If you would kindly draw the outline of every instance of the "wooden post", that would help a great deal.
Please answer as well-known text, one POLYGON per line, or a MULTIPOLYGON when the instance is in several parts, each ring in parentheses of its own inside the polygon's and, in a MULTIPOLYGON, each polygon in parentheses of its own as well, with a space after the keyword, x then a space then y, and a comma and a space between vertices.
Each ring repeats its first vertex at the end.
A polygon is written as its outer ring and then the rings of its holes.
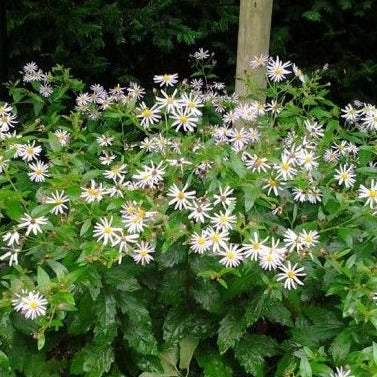
POLYGON ((3 84, 8 79, 7 60, 7 34, 6 11, 6 0, 0 0, 0 100, 4 100, 6 95, 6 90, 3 84))
POLYGON ((263 89, 266 87, 265 72, 263 69, 252 70, 249 65, 254 56, 258 56, 262 53, 267 55, 269 51, 269 47, 271 24, 273 0, 240 0, 239 27, 238 37, 237 58, 235 92, 241 97, 246 95, 248 90, 246 85, 241 79, 247 75, 251 77, 259 89, 263 89))

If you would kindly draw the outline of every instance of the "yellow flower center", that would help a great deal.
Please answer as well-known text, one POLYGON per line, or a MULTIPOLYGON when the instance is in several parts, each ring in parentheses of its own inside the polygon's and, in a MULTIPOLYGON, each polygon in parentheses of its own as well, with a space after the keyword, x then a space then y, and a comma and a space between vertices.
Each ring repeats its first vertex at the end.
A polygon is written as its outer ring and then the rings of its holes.
POLYGON ((200 237, 197 239, 197 243, 201 246, 205 244, 206 243, 206 239, 204 237, 200 237))
POLYGON ((142 115, 146 118, 147 118, 151 117, 152 113, 152 112, 151 110, 147 108, 148 109, 144 109, 142 113, 142 115))
POLYGON ((282 170, 287 171, 290 169, 290 164, 286 162, 283 162, 281 166, 282 170))
POLYGON ((221 240, 220 239, 219 235, 215 234, 211 236, 210 239, 213 243, 217 243, 221 240))
POLYGON ((287 277, 291 279, 296 277, 295 273, 293 271, 290 271, 287 273, 287 277))
POLYGON ((90 188, 87 190, 87 193, 91 196, 97 196, 99 193, 98 189, 90 188))
POLYGON ((237 254, 232 251, 228 251, 226 254, 227 259, 233 260, 236 256, 236 255, 237 254))
POLYGON ((30 301, 29 304, 29 308, 33 310, 35 310, 39 307, 39 303, 36 301, 30 301))
POLYGON ((377 190, 373 189, 372 188, 369 192, 369 198, 374 199, 377 197, 377 190))
POLYGON ((177 197, 180 201, 181 200, 185 199, 185 194, 181 191, 179 191, 177 195, 177 197))
POLYGON ((148 254, 148 250, 146 249, 141 249, 139 252, 139 254, 143 257, 147 256, 148 254))
POLYGON ((105 226, 103 229, 103 233, 107 234, 111 234, 112 232, 112 228, 109 226, 105 226))
POLYGON ((180 122, 183 123, 187 123, 188 119, 188 117, 186 116, 181 116, 180 118, 180 122))

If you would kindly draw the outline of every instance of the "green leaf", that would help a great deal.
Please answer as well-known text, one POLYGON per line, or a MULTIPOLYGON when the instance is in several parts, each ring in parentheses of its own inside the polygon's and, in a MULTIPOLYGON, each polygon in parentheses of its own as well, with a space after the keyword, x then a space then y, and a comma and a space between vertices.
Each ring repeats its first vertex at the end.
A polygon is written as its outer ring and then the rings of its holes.
POLYGON ((253 206, 255 202, 259 197, 260 196, 260 192, 258 188, 254 185, 250 184, 246 185, 243 185, 244 197, 244 201, 245 211, 248 212, 253 206))
POLYGON ((231 156, 229 164, 232 169, 239 177, 243 178, 246 176, 247 172, 247 170, 242 161, 237 155, 231 155, 231 156))
POLYGON ((44 271, 42 267, 38 266, 37 271, 37 278, 38 286, 43 289, 44 288, 49 285, 50 285, 50 278, 46 271, 44 271))
POLYGON ((255 375, 255 377, 264 377, 265 358, 268 357, 274 356, 278 354, 278 346, 277 342, 273 338, 263 335, 246 335, 237 344, 234 349, 236 358, 244 368, 246 372, 255 375))
POLYGON ((229 348, 234 346, 237 340, 241 338, 244 333, 246 329, 243 319, 242 315, 234 310, 231 310, 220 322, 220 326, 218 332, 218 338, 217 342, 221 353, 225 353, 229 348))
POLYGON ((81 237, 86 234, 89 229, 91 225, 91 218, 89 218, 85 220, 81 227, 80 232, 80 237, 81 237))
POLYGON ((50 147, 52 151, 57 151, 61 149, 62 147, 61 143, 60 143, 59 139, 54 133, 50 132, 48 134, 48 139, 50 147))
POLYGON ((312 377, 312 369, 310 365, 309 361, 307 357, 303 356, 301 358, 299 367, 300 371, 302 377, 312 377))
POLYGON ((45 342, 45 336, 44 334, 40 334, 38 338, 37 345, 38 351, 39 351, 44 348, 45 342))
POLYGON ((179 359, 180 359, 179 368, 182 369, 188 370, 195 350, 199 343, 199 339, 195 337, 189 336, 184 338, 179 342, 179 350, 180 354, 179 359))
POLYGON ((345 330, 341 332, 335 337, 335 338, 330 347, 330 351, 335 362, 335 363, 339 364, 343 362, 348 354, 350 350, 351 344, 351 339, 350 332, 346 330, 345 330))
POLYGON ((230 367, 226 364, 226 360, 221 356, 216 349, 211 349, 207 347, 203 347, 195 354, 195 358, 199 365, 203 370, 203 377, 232 377, 232 372, 230 367))

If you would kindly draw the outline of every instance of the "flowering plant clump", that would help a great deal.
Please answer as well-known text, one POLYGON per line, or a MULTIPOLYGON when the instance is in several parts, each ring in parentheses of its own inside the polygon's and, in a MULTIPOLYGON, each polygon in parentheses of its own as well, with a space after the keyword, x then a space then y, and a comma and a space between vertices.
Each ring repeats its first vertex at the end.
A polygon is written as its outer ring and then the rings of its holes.
POLYGON ((348 376, 369 377, 377 374, 377 304, 376 233, 377 219, 377 110, 373 105, 357 102, 340 109, 326 98, 327 85, 320 82, 321 70, 305 75, 296 65, 263 55, 250 61, 253 68, 266 70, 266 102, 260 102, 251 94, 245 100, 227 92, 223 83, 215 81, 213 55, 202 49, 191 56, 197 70, 191 80, 180 81, 178 74, 160 74, 152 79, 157 88, 150 94, 137 83, 108 90, 94 83, 87 92, 83 83, 71 77, 68 69, 58 66, 45 73, 33 62, 23 67, 23 84, 9 84, 13 102, 0 104, 0 195, 2 252, 1 257, 1 367, 8 376, 195 376, 221 377, 240 376, 348 376))

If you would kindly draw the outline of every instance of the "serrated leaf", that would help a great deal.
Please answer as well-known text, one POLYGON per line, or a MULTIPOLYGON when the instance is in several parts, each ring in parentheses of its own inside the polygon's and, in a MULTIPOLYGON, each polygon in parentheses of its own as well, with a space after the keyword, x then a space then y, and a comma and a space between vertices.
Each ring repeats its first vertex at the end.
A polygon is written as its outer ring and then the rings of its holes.
POLYGON ((199 365, 203 370, 204 377, 232 377, 232 371, 230 367, 226 363, 225 358, 221 357, 217 350, 205 348, 203 347, 200 351, 195 354, 195 358, 199 365))
POLYGON ((199 343, 199 339, 195 337, 189 336, 182 339, 179 343, 179 351, 180 355, 179 358, 180 362, 179 363, 179 368, 182 369, 188 370, 195 350, 199 343))
POLYGON ((241 338, 244 333, 246 329, 242 316, 238 313, 234 311, 230 311, 220 322, 220 326, 218 332, 218 338, 217 342, 219 347, 220 353, 225 353, 229 348, 234 346, 237 340, 241 338))

